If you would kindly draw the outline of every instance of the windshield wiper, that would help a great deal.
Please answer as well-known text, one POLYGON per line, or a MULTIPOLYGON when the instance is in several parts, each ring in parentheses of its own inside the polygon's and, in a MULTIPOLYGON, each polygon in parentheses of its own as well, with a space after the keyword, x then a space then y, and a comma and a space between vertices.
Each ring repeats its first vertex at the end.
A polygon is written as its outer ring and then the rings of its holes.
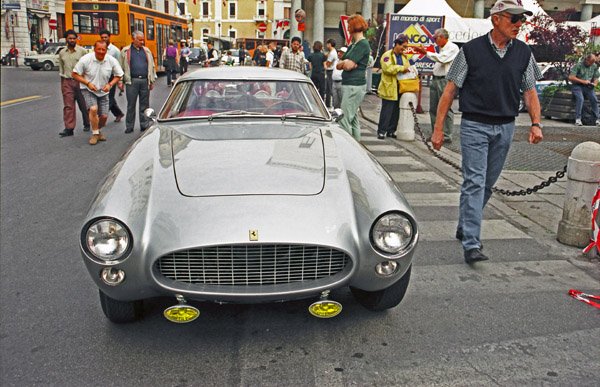
POLYGON ((208 116, 208 121, 212 121, 214 117, 222 116, 235 115, 264 115, 264 113, 260 112, 251 112, 243 110, 233 110, 231 111, 227 111, 216 113, 214 113, 208 116))
POLYGON ((317 118, 321 120, 325 119, 324 118, 314 113, 306 112, 302 113, 286 113, 281 116, 281 120, 284 121, 288 118, 317 118))

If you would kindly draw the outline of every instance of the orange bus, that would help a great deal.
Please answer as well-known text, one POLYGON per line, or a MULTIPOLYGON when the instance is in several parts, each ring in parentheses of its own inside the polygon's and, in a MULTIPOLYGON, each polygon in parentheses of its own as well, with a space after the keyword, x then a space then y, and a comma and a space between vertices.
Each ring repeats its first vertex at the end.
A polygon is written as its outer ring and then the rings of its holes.
POLYGON ((188 27, 186 19, 163 13, 143 7, 123 2, 75 1, 67 0, 65 4, 66 29, 73 29, 78 33, 79 45, 90 48, 99 38, 99 30, 105 29, 111 32, 111 43, 120 49, 132 43, 131 33, 137 30, 144 32, 145 36, 145 44, 153 54, 157 71, 164 71, 162 50, 167 46, 168 40, 172 39, 176 42, 188 39, 188 27))

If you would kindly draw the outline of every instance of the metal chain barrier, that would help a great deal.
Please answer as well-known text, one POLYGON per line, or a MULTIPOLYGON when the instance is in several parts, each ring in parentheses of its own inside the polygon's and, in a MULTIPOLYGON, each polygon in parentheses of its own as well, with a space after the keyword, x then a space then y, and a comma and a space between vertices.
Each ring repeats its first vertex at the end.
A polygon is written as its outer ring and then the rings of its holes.
MULTIPOLYGON (((560 178, 564 177, 567 170, 567 165, 561 170, 557 171, 555 175, 550 177, 545 181, 543 181, 539 184, 531 188, 516 190, 506 190, 495 187, 492 188, 493 191, 506 196, 523 196, 531 194, 551 185, 552 183, 556 183, 560 178)), ((431 153, 437 158, 461 172, 462 167, 455 163, 451 160, 438 153, 426 139, 425 136, 420 127, 416 111, 412 102, 408 102, 413 116, 416 130, 422 141, 431 153)), ((365 116, 361 108, 361 113, 364 119, 377 125, 377 123, 365 117, 365 116)))

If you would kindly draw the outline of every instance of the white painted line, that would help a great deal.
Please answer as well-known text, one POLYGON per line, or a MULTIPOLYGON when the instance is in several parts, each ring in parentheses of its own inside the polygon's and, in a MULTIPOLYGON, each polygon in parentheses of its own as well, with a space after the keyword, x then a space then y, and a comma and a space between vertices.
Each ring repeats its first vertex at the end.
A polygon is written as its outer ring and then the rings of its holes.
POLYGON ((412 207, 425 207, 448 206, 458 206, 459 202, 460 192, 454 193, 409 193, 404 195, 407 200, 412 207))
POLYGON ((489 254, 490 260, 472 265, 463 264, 453 265, 413 266, 410 285, 410 293, 428 296, 438 296, 442 294, 469 293, 516 293, 531 292, 564 291, 564 296, 568 297, 568 289, 590 289, 598 288, 599 283, 580 269, 565 260, 526 261, 512 262, 494 262, 494 254, 489 254))
MULTIPOLYGON (((495 219, 491 220, 482 220, 481 240, 526 239, 531 239, 531 237, 504 220, 500 219, 495 219)), ((455 234, 457 221, 418 221, 421 240, 430 241, 440 241, 455 240, 455 234)))
POLYGON ((409 172, 390 172, 390 174, 394 180, 401 183, 403 182, 426 183, 442 183, 449 186, 451 185, 444 179, 434 172, 428 171, 411 171, 409 172))

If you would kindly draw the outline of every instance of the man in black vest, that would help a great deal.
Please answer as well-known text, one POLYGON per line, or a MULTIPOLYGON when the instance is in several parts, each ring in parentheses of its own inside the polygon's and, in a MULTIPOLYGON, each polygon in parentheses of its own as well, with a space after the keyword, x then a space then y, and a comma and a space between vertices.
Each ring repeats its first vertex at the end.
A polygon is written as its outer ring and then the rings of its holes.
POLYGON ((455 238, 462 240, 465 260, 468 264, 489 259, 481 251, 482 245, 480 239, 483 208, 492 194, 492 188, 501 172, 513 138, 515 118, 518 114, 520 90, 524 91, 524 97, 532 123, 529 135, 529 142, 535 144, 542 140, 540 105, 534 83, 542 77, 528 45, 515 39, 526 18, 531 12, 523 8, 522 0, 498 0, 490 11, 493 28, 489 33, 465 44, 454 61, 447 75, 448 83, 439 102, 432 141, 434 148, 440 150, 444 141, 443 124, 456 93, 460 92, 459 109, 462 113, 460 140, 461 140, 463 181, 460 199, 460 214, 455 238))

